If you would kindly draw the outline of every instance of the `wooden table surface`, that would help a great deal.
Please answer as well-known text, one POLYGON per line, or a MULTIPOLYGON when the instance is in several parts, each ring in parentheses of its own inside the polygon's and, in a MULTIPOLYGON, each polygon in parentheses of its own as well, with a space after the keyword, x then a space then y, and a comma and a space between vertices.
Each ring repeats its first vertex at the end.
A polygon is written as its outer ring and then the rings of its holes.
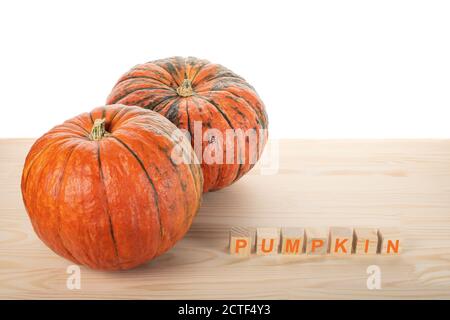
POLYGON ((66 288, 68 262, 51 251, 34 234, 23 205, 20 190, 20 177, 24 159, 34 140, 0 140, 0 298, 29 299, 69 298, 206 299, 225 299, 277 298, 294 299, 325 298, 347 299, 372 298, 450 298, 450 141, 446 140, 284 140, 279 142, 279 169, 277 174, 261 175, 260 169, 256 168, 236 184, 221 191, 206 194, 201 208, 190 231, 185 238, 166 254, 134 270, 118 272, 100 272, 81 267, 81 290, 70 290, 66 288), (251 226, 399 226, 404 236, 404 253, 394 257, 377 256, 367 257, 288 257, 284 256, 237 258, 227 253, 229 227, 234 225, 251 226), (367 289, 367 268, 371 265, 378 265, 381 271, 381 290, 367 289))

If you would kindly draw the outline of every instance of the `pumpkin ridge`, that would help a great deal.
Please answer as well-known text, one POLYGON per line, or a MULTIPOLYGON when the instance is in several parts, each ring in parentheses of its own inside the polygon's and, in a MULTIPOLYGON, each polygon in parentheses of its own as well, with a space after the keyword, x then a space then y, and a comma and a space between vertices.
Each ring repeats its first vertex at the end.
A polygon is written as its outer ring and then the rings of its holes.
MULTIPOLYGON (((238 170, 236 172, 236 176, 232 179, 232 183, 233 183, 238 180, 238 176, 239 178, 242 174, 242 171, 243 165, 241 157, 242 157, 241 150, 241 149, 238 145, 237 148, 238 152, 237 154, 237 158, 239 158, 239 163, 238 170)), ((236 141, 238 141, 237 139, 236 141)), ((242 114, 241 115, 242 117, 242 114)), ((234 128, 233 129, 234 131, 234 128)), ((216 183, 217 185, 217 182, 216 183)))
POLYGON ((170 86, 161 82, 152 80, 152 79, 144 77, 132 77, 132 78, 121 80, 121 82, 117 83, 114 87, 119 90, 119 92, 127 90, 132 90, 133 86, 135 89, 142 88, 151 88, 157 90, 173 92, 175 91, 173 86, 170 86))
POLYGON ((104 180, 104 176, 101 159, 100 143, 98 141, 97 143, 97 154, 99 169, 100 180, 101 182, 102 188, 104 192, 105 202, 106 212, 108 216, 109 228, 110 233, 117 262, 117 264, 120 270, 120 257, 118 251, 118 247, 115 235, 112 221, 112 217, 109 208, 108 197, 106 187, 104 180))
POLYGON ((122 90, 126 92, 124 92, 120 95, 114 99, 110 98, 112 99, 108 102, 110 103, 115 104, 121 104, 121 101, 129 95, 139 91, 149 91, 162 90, 167 91, 171 93, 173 93, 173 91, 169 91, 168 89, 160 88, 151 88, 145 87, 143 88, 142 88, 135 89, 128 91, 125 89, 122 90))
POLYGON ((166 104, 160 105, 152 111, 158 112, 161 115, 165 114, 168 111, 165 109, 169 109, 173 104, 178 102, 179 100, 177 99, 173 99, 175 100, 170 101, 166 104))
POLYGON ((59 142, 62 144, 68 140, 73 138, 71 137, 67 137, 60 140, 52 141, 49 143, 45 144, 45 147, 41 150, 35 155, 34 155, 32 159, 30 159, 31 163, 27 166, 27 173, 24 180, 24 186, 25 188, 28 181, 29 174, 33 166, 36 162, 39 157, 43 154, 52 146, 59 142))
MULTIPOLYGON (((165 138, 169 140, 170 141, 174 142, 172 137, 173 131, 171 132, 167 131, 166 128, 167 127, 160 127, 161 131, 156 132, 153 128, 149 128, 152 132, 158 134, 161 132, 164 134, 165 138)), ((194 172, 192 170, 193 163, 188 163, 189 167, 192 177, 194 180, 194 185, 197 187, 199 187, 197 183, 197 179, 194 178, 200 174, 202 181, 203 179, 203 174, 202 176, 201 171, 197 172, 197 174, 194 174, 194 172)), ((193 149, 192 150, 192 156, 190 156, 191 159, 194 158, 193 160, 196 159, 196 155, 193 149)), ((187 100, 185 101, 186 109, 188 104, 187 100)), ((183 148, 183 152, 184 151, 187 149, 183 148)), ((203 185, 203 180, 202 182, 203 185)))
MULTIPOLYGON (((166 158, 168 163, 170 163, 170 166, 175 173, 177 174, 180 188, 183 190, 185 200, 184 205, 185 216, 189 218, 193 217, 189 213, 189 208, 187 205, 188 201, 187 194, 185 188, 186 188, 181 181, 182 181, 183 174, 180 169, 177 165, 173 163, 172 159, 162 147, 158 144, 153 141, 147 141, 142 144, 149 145, 151 149, 158 150, 158 152, 166 158)), ((190 173, 191 171, 191 176, 193 180, 193 184, 195 187, 195 195, 197 198, 201 198, 197 192, 197 187, 196 180, 192 173, 191 169, 189 168, 190 173)), ((163 136, 165 140, 172 144, 173 142, 172 138, 167 138, 167 136, 163 136)), ((154 130, 149 130, 151 135, 158 136, 158 132, 152 131, 154 130)), ((136 132, 139 136, 143 135, 140 130, 136 132)), ((144 128, 138 128, 142 130, 146 128, 144 128)))
POLYGON ((50 134, 55 137, 58 138, 67 138, 83 140, 85 141, 87 137, 77 129, 73 128, 70 126, 66 126, 66 124, 53 128, 50 134))
MULTIPOLYGON (((126 110, 126 108, 118 108, 117 112, 112 117, 109 121, 110 132, 112 133, 113 129, 113 123, 116 118, 117 115, 122 112, 124 113, 124 110, 126 110)), ((119 116, 119 120, 116 121, 120 121, 120 117, 119 116)), ((114 124, 116 124, 115 122, 114 124)))
MULTIPOLYGON (((45 147, 43 151, 33 158, 34 162, 30 164, 28 174, 26 180, 28 180, 28 177, 31 171, 31 168, 36 161, 37 158, 39 158, 49 151, 50 147, 56 148, 60 147, 69 141, 65 141, 67 140, 71 140, 69 137, 68 139, 64 139, 64 141, 58 140, 55 142, 62 142, 58 145, 55 143, 51 143, 45 147)), ((58 237, 60 240, 59 242, 65 251, 66 251, 67 255, 73 259, 73 261, 79 263, 78 259, 76 259, 72 253, 67 248, 64 244, 58 228, 58 237)), ((78 145, 79 144, 75 144, 75 145, 68 156, 64 162, 64 168, 61 176, 59 182, 61 184, 64 177, 66 167, 69 159, 78 145)), ((39 181, 43 174, 44 169, 50 164, 48 163, 40 169, 37 174, 39 181)), ((35 228, 33 223, 33 228, 41 239, 46 243, 48 243, 42 239, 41 234, 42 232, 35 228)), ((23 194, 27 193, 26 182, 22 190, 23 194)), ((60 220, 60 210, 58 204, 57 209, 58 215, 57 215, 60 220)), ((24 203, 28 209, 29 202, 25 200, 24 196, 24 203)), ((58 190, 58 194, 57 199, 59 199, 59 195, 62 186, 60 184, 60 190, 58 190)), ((32 215, 29 213, 27 208, 27 211, 31 219, 32 215)), ((56 250, 51 247, 54 252, 58 252, 56 250)), ((60 223, 57 224, 60 225, 60 223)))
POLYGON ((176 67, 178 75, 180 76, 180 71, 181 73, 181 77, 187 78, 185 77, 186 73, 186 58, 181 56, 175 56, 174 59, 174 66, 176 67))
MULTIPOLYGON (((242 119, 246 120, 247 118, 245 114, 234 105, 230 105, 229 107, 235 111, 242 119)), ((233 181, 233 182, 236 181, 236 180, 239 175, 239 173, 234 180, 233 181)), ((239 151, 239 156, 241 157, 242 155, 239 151)), ((222 98, 231 98, 226 96, 222 98)), ((244 123, 240 121, 240 123, 244 125, 244 123)), ((244 140, 244 144, 246 145, 246 143, 244 140)), ((244 149, 244 154, 245 152, 245 147, 244 149)), ((238 149, 241 150, 241 148, 238 149)), ((244 156, 245 158, 245 153, 244 156)), ((240 160, 242 160, 241 158, 240 160)))
MULTIPOLYGON (((115 86, 116 86, 124 82, 124 81, 131 80, 136 79, 134 80, 145 79, 153 80, 156 82, 157 82, 162 85, 167 87, 169 90, 173 90, 173 87, 170 86, 164 83, 160 80, 156 78, 148 76, 130 76, 119 80, 116 84, 115 86)), ((144 69, 142 70, 146 70, 148 69, 144 69)))
POLYGON ((167 60, 163 62, 164 66, 163 68, 169 73, 177 86, 180 86, 180 84, 177 80, 173 75, 174 74, 175 74, 180 77, 180 76, 174 65, 167 59, 167 60))
POLYGON ((220 74, 215 75, 215 76, 210 78, 204 79, 204 83, 201 85, 211 85, 209 84, 221 81, 219 82, 235 82, 233 83, 244 85, 249 88, 253 89, 253 87, 242 77, 230 71, 231 72, 223 72, 220 74))
MULTIPOLYGON (((216 182, 218 178, 219 176, 220 178, 222 171, 222 166, 219 166, 217 171, 216 182)), ((193 104, 194 104, 197 109, 198 111, 200 107, 197 100, 196 99, 192 99, 193 104)), ((208 110, 210 117, 212 117, 212 115, 210 111, 208 110)), ((191 132, 191 128, 189 126, 188 131, 191 132)), ((186 109, 186 111, 188 114, 189 115, 188 111, 186 109)), ((201 156, 202 158, 203 156, 203 152, 201 156)), ((195 154, 195 149, 194 152, 195 154)), ((203 147, 202 148, 203 150, 203 147)))
POLYGON ((203 68, 207 66, 208 64, 205 65, 199 68, 198 69, 195 74, 191 77, 191 82, 194 83, 198 75, 203 69, 203 68))
MULTIPOLYGON (((220 90, 210 90, 213 92, 222 92, 230 95, 235 97, 238 99, 243 101, 248 107, 247 109, 254 114, 255 118, 260 126, 262 128, 252 128, 257 130, 257 151, 259 155, 260 153, 260 149, 264 146, 265 142, 262 147, 260 144, 261 141, 259 136, 263 134, 259 131, 265 128, 262 125, 260 120, 256 111, 246 99, 242 97, 240 97, 228 91, 220 90)), ((241 112, 236 106, 232 105, 230 105, 230 109, 231 108, 237 112, 243 119, 247 119, 246 115, 241 112)), ((231 96, 225 96, 222 98, 233 99, 234 102, 234 100, 231 96)), ((237 176, 233 182, 233 183, 238 180, 237 176)))
MULTIPOLYGON (((151 101, 151 102, 147 104, 142 106, 142 108, 152 110, 156 107, 162 103, 174 98, 177 98, 176 94, 172 96, 163 96, 163 98, 156 102, 155 101, 151 101)), ((133 102, 134 103, 129 105, 131 106, 141 106, 146 100, 154 98, 154 96, 148 95, 150 96, 145 96, 145 97, 137 101, 133 102)), ((126 102, 123 101, 119 104, 127 103, 129 102, 126 102)), ((106 102, 109 103, 109 100, 106 102)))
MULTIPOLYGON (((199 187, 197 183, 197 179, 195 179, 195 176, 202 172, 197 172, 199 173, 195 174, 194 173, 192 170, 193 163, 189 163, 188 165, 193 179, 194 181, 194 185, 197 187, 199 187)), ((167 139, 168 139, 172 141, 173 140, 172 135, 173 131, 171 132, 165 131, 167 130, 162 130, 165 134, 167 139)), ((189 101, 185 100, 186 111, 188 119, 188 130, 190 127, 190 123, 189 114, 187 110, 188 108, 188 102, 189 101)), ((192 154, 189 158, 193 160, 196 159, 196 155, 194 151, 195 150, 192 150, 192 154)), ((203 176, 201 173, 202 185, 203 183, 203 176)), ((154 130, 150 130, 153 132, 154 132, 154 130)))
POLYGON ((155 203, 158 214, 158 219, 160 227, 160 235, 162 239, 163 233, 163 228, 161 219, 159 206, 158 199, 158 194, 156 190, 156 188, 145 167, 142 161, 136 153, 124 142, 122 140, 115 136, 111 136, 111 139, 112 138, 119 142, 122 146, 126 148, 129 152, 136 160, 139 164, 146 176, 148 181, 150 184, 154 194, 155 203))
POLYGON ((180 100, 175 100, 174 103, 172 103, 168 109, 164 114, 162 113, 160 114, 164 116, 170 121, 177 126, 178 126, 179 122, 179 112, 180 100))
POLYGON ((203 82, 201 86, 207 85, 216 81, 222 81, 225 79, 227 79, 231 81, 236 81, 236 83, 244 83, 246 82, 245 79, 237 75, 230 71, 229 72, 231 73, 221 74, 217 74, 214 76, 210 78, 207 78, 203 79, 203 82))
MULTIPOLYGON (((156 103, 146 104, 148 105, 143 106, 143 108, 151 110, 153 110, 162 103, 173 98, 177 98, 175 97, 169 96, 162 99, 156 103)), ((136 103, 138 105, 139 103, 140 102, 136 103)), ((148 99, 147 97, 146 99, 148 99)), ((145 100, 144 98, 143 100, 145 100)))
POLYGON ((186 58, 183 56, 173 56, 173 57, 168 59, 174 66, 176 68, 177 74, 180 78, 184 78, 183 77, 186 73, 186 58))
MULTIPOLYGON (((185 100, 185 109, 187 117, 187 129, 190 133, 191 124, 189 110, 188 104, 188 100, 185 100)), ((195 100, 194 103, 195 105, 195 100)), ((192 137, 191 138, 192 140, 192 137)))
POLYGON ((90 186, 89 190, 81 191, 83 195, 94 193, 98 196, 103 195, 98 185, 100 184, 97 154, 97 143, 92 142, 86 143, 79 143, 76 149, 68 161, 67 167, 65 171, 63 185, 64 191, 62 200, 57 199, 61 207, 61 227, 62 233, 71 251, 80 263, 94 269, 111 269, 111 264, 107 260, 103 260, 97 244, 95 235, 107 235, 108 245, 103 248, 111 252, 112 257, 114 260, 114 254, 107 228, 100 228, 95 224, 96 220, 95 216, 99 217, 99 221, 108 222, 106 213, 100 207, 103 203, 96 198, 91 198, 92 202, 87 202, 83 196, 79 197, 79 202, 75 209, 71 208, 70 194, 67 194, 67 190, 74 191, 71 188, 73 178, 75 183, 80 184, 86 178, 83 172, 85 171, 88 176, 90 186), (88 170, 82 170, 79 164, 85 162, 81 159, 89 158, 87 165, 91 168, 88 170), (71 213, 75 214, 74 228, 67 218, 71 213), (64 196, 69 197, 69 202, 64 200, 64 196), (95 212, 91 209, 96 207, 95 212), (98 174, 89 174, 94 172, 98 174))
MULTIPOLYGON (((156 134, 163 135, 169 139, 167 140, 173 141, 172 137, 172 133, 178 128, 176 128, 172 131, 168 131, 164 125, 162 125, 157 128, 153 126, 143 123, 146 129, 150 130, 151 131, 156 134)), ((139 113, 135 115, 136 117, 141 119, 128 119, 121 123, 121 128, 116 129, 118 130, 123 129, 122 126, 127 126, 129 122, 136 125, 137 124, 141 124, 140 120, 142 119, 147 120, 152 118, 149 118, 147 112, 149 111, 144 111, 141 113, 139 113)))
POLYGON ((194 83, 195 80, 200 71, 209 64, 210 64, 209 60, 208 62, 198 67, 195 73, 191 78, 191 82, 194 83))
MULTIPOLYGON (((238 154, 240 159, 240 166, 238 171, 232 182, 233 183, 240 179, 242 176, 242 168, 243 166, 241 156, 242 158, 241 149, 242 148, 238 148, 239 152, 238 154)), ((238 109, 234 104, 230 104, 229 107, 237 113, 243 120, 247 120, 247 116, 238 109)), ((252 108, 246 108, 249 109, 251 113, 253 111, 254 115, 257 120, 257 115, 252 108)), ((235 100, 229 95, 221 98, 225 99, 230 99, 235 100)), ((244 156, 245 158, 246 146, 247 144, 244 140, 244 156)), ((260 140, 258 138, 257 141, 257 149, 259 154, 259 144, 260 140)), ((247 173, 251 168, 250 166, 251 164, 249 162, 249 170, 248 168, 247 173)), ((258 134, 257 139, 261 133, 260 133, 258 131, 258 134)), ((228 90, 224 92, 228 94, 228 90)), ((214 92, 218 92, 213 90, 212 90, 214 92)))
POLYGON ((101 118, 105 119, 106 117, 106 108, 104 107, 102 107, 102 113, 101 118))
MULTIPOLYGON (((139 123, 139 118, 143 118, 148 119, 147 111, 143 110, 143 112, 137 113, 132 117, 123 121, 124 122, 120 123, 120 127, 115 130, 127 129, 126 128, 126 126, 131 123, 132 125, 138 123, 139 123)), ((155 128, 151 126, 146 127, 155 133, 156 131, 152 130, 155 128)))
POLYGON ((234 130, 234 128, 230 120, 227 115, 223 112, 215 102, 203 96, 199 95, 198 97, 206 101, 215 107, 226 121, 230 127, 231 128, 234 130))
POLYGON ((237 101, 240 101, 247 106, 249 110, 251 110, 254 114, 257 121, 257 122, 261 128, 261 129, 265 129, 266 127, 265 121, 262 120, 262 116, 258 109, 256 108, 244 97, 239 96, 236 94, 227 90, 211 90, 211 92, 223 92, 229 94, 237 99, 237 101))
MULTIPOLYGON (((87 119, 82 119, 87 117, 87 112, 84 113, 79 115, 78 116, 71 119, 65 121, 60 125, 58 126, 63 126, 67 123, 74 124, 79 127, 83 129, 83 131, 87 133, 88 136, 89 134, 89 129, 84 125, 84 121, 87 119)), ((88 124, 88 121, 86 121, 86 124, 88 124)), ((88 127, 90 128, 90 122, 88 127)))
POLYGON ((65 126, 70 125, 71 125, 75 126, 79 128, 88 136, 89 134, 89 132, 84 128, 80 125, 74 122, 65 122, 64 124, 65 126))
MULTIPOLYGON (((235 130, 235 128, 232 124, 228 117, 224 112, 214 101, 207 98, 203 96, 198 96, 202 99, 206 101, 215 107, 227 122, 229 125, 231 129, 235 130)), ((236 176, 240 176, 239 175, 242 169, 242 163, 239 163, 239 164, 236 176)), ((217 184, 220 178, 220 174, 219 174, 214 185, 218 185, 217 184)), ((240 149, 238 155, 240 156, 240 149)), ((218 172, 221 172, 221 167, 219 169, 220 171, 218 172)))
MULTIPOLYGON (((159 135, 163 135, 165 139, 172 142, 173 144, 173 139, 172 135, 174 131, 170 132, 165 128, 167 127, 162 127, 157 131, 154 130, 156 129, 150 126, 146 126, 146 130, 147 129, 153 133, 151 134, 159 135)), ((189 163, 191 164, 188 164, 190 172, 191 172, 192 179, 194 180, 194 184, 198 189, 199 187, 197 182, 198 181, 194 178, 200 174, 203 181, 203 177, 200 170, 196 175, 192 170, 193 163, 189 163)), ((147 114, 145 113, 143 113, 137 116, 141 117, 145 117, 147 114)), ((128 123, 128 119, 127 121, 121 124, 121 127, 126 125, 128 123)), ((192 155, 190 158, 196 157, 196 156, 193 150, 192 151, 192 155)), ((134 124, 139 124, 138 120, 134 119, 134 124)), ((170 158, 169 156, 169 160, 172 162, 170 158)), ((186 104, 187 106, 187 102, 186 100, 186 104)), ((185 148, 183 148, 184 152, 185 148)))
POLYGON ((164 72, 159 71, 159 73, 165 77, 169 82, 170 83, 169 87, 178 85, 177 81, 174 79, 172 74, 162 66, 158 64, 153 61, 151 61, 132 69, 135 70, 143 71, 147 72, 153 68, 156 68, 161 70, 164 72))
POLYGON ((93 113, 89 112, 89 117, 91 121, 92 124, 94 124, 94 120, 92 116, 92 114, 93 113))
POLYGON ((197 86, 197 91, 195 91, 199 94, 208 94, 208 93, 220 90, 225 90, 229 88, 235 88, 233 87, 239 88, 243 90, 251 91, 255 96, 256 97, 260 98, 258 94, 256 93, 255 89, 247 84, 246 84, 244 80, 240 81, 234 81, 239 79, 229 80, 224 80, 224 78, 220 79, 221 78, 211 82, 198 85, 197 86))
POLYGON ((219 90, 207 90, 210 92, 223 92, 231 95, 241 100, 252 110, 253 110, 256 116, 258 122, 261 126, 262 129, 268 128, 267 127, 266 121, 262 121, 263 118, 262 115, 259 110, 252 105, 246 98, 242 96, 238 96, 238 95, 234 93, 229 91, 224 88, 225 89, 219 90))
MULTIPOLYGON (((188 124, 187 131, 190 132, 191 132, 191 127, 190 114, 188 110, 189 109, 188 104, 188 100, 186 100, 185 107, 187 116, 188 124)), ((198 159, 196 153, 194 149, 191 150, 192 155, 190 158, 194 160, 196 159, 200 161, 200 164, 202 159, 198 159)), ((202 184, 203 186, 204 180, 203 173, 201 172, 200 171, 202 183, 200 187, 201 191, 203 189, 202 184)), ((198 109, 198 104, 196 100, 194 99, 192 100, 191 100, 196 106, 198 109)), ((190 163, 189 165, 191 169, 194 163, 190 163)), ((191 139, 190 143, 192 144, 193 135, 192 137, 191 135, 191 139)), ((201 155, 200 155, 201 157, 203 156, 201 155)))
POLYGON ((171 95, 170 99, 168 99, 162 102, 168 102, 166 103, 161 103, 155 104, 157 105, 153 107, 152 111, 158 112, 158 111, 163 109, 167 107, 170 103, 174 103, 176 101, 177 97, 172 97, 171 95))
POLYGON ((59 203, 59 200, 61 196, 62 190, 62 183, 64 178, 67 165, 71 157, 75 150, 79 145, 77 143, 72 149, 67 157, 65 161, 63 172, 63 173, 60 178, 59 185, 58 195, 57 197, 58 203, 57 208, 58 216, 57 214, 58 219, 57 226, 58 224, 57 234, 61 244, 68 254, 76 263, 80 263, 77 258, 75 258, 74 254, 68 249, 64 243, 63 237, 61 235, 61 211, 59 203))
MULTIPOLYGON (((119 130, 122 126, 128 122, 128 121, 133 119, 133 117, 123 120, 123 116, 130 110, 126 108, 120 108, 120 110, 114 115, 112 119, 108 121, 109 125, 110 132, 112 135, 113 131, 119 130), (116 116, 121 112, 123 113, 116 119, 116 116), (117 120, 116 121, 113 125, 113 120, 117 120)), ((144 113, 140 113, 139 116, 142 116, 143 114, 144 113)), ((124 107, 124 105, 119 105, 120 107, 124 107)), ((136 116, 137 116, 137 114, 133 115, 136 116)))

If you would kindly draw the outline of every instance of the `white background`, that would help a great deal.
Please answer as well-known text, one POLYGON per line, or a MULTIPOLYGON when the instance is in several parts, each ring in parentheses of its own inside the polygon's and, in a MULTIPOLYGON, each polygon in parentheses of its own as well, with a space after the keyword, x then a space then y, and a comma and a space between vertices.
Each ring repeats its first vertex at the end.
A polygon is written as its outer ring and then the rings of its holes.
POLYGON ((200 57, 222 64, 244 77, 256 88, 266 105, 270 118, 270 137, 330 138, 450 138, 450 1, 251 1, 197 1, 193 0, 175 1, 50 1, 0 1, 0 99, 1 106, 0 137, 37 137, 64 120, 103 104, 110 90, 120 75, 136 64, 175 55, 200 57))

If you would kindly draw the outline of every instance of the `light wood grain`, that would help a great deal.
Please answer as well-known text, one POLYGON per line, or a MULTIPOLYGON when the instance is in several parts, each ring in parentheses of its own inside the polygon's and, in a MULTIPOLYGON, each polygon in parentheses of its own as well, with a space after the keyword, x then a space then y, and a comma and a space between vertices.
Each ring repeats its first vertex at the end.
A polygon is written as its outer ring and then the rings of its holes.
POLYGON ((450 298, 450 141, 434 140, 388 141, 280 141, 280 167, 277 175, 260 175, 258 167, 230 188, 204 195, 203 205, 188 235, 166 254, 135 270, 119 272, 98 272, 81 267, 81 290, 67 290, 66 285, 66 269, 71 263, 52 253, 35 235, 24 209, 19 188, 22 164, 33 140, 2 140, 0 144, 0 299, 99 298, 175 299, 186 298, 285 298, 290 299, 323 298, 351 299, 358 298, 450 298), (319 227, 341 226, 382 227, 398 227, 402 230, 403 252, 397 256, 352 256, 348 257, 320 256, 252 256, 246 259, 228 254, 229 228, 236 225, 254 227, 281 227, 296 226, 319 227), (366 268, 374 263, 381 268, 382 290, 368 290, 366 268))

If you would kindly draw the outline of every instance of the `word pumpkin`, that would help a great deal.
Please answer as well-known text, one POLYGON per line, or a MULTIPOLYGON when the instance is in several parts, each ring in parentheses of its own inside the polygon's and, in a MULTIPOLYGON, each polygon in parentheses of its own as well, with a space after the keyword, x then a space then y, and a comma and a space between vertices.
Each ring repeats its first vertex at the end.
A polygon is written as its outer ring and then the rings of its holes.
POLYGON ((392 255, 401 253, 401 243, 399 230, 395 228, 360 228, 332 227, 328 230, 323 228, 259 228, 233 227, 230 232, 230 253, 234 255, 243 256, 248 256, 255 252, 258 255, 275 255, 280 252, 284 255, 300 255, 305 253, 309 255, 348 255, 352 254, 361 255, 369 255, 373 254, 392 255))

